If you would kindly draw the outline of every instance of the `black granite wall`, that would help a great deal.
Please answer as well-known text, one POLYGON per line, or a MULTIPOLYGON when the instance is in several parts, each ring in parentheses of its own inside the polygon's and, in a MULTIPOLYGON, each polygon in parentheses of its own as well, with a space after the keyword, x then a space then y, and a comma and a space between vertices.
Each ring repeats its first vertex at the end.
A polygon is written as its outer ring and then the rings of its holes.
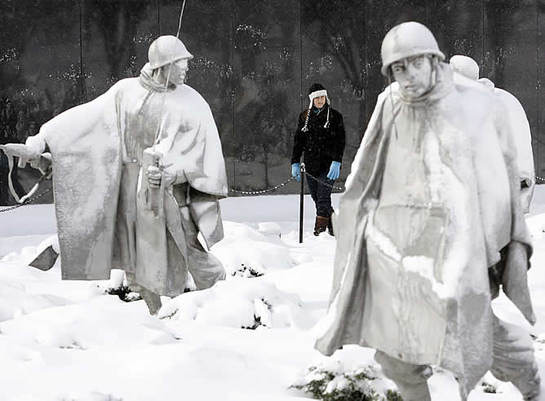
MULTIPOLYGON (((532 128, 536 174, 545 176, 545 136, 542 130, 545 118, 541 105, 545 99, 540 84, 545 78, 543 34, 545 30, 545 0, 187 0, 181 38, 194 56, 187 83, 197 89, 210 103, 220 131, 231 187, 241 189, 264 189, 289 178, 292 137, 298 113, 309 104, 305 93, 312 82, 320 82, 327 87, 334 107, 343 113, 347 130, 347 144, 342 177, 346 176, 378 94, 386 84, 380 73, 380 45, 385 32, 396 24, 408 20, 421 21, 432 29, 446 55, 467 54, 482 65, 482 74, 517 96, 525 108, 532 128)), ((120 78, 135 76, 146 61, 148 45, 160 34, 176 34, 182 0, 3 0, 0 5, 0 143, 20 141, 37 132, 40 125, 63 110, 96 97, 120 78)), ((298 186, 294 183, 284 188, 284 192, 296 192, 298 186)), ((19 174, 24 178, 32 174, 28 169, 19 174)), ((5 193, 4 179, 0 178, 0 186, 5 193)))

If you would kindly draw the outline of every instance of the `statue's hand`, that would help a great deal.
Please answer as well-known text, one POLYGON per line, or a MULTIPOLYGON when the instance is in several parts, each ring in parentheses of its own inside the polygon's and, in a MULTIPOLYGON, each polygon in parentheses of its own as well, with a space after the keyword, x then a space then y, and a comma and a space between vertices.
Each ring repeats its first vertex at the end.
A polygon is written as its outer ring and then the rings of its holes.
POLYGON ((171 186, 175 183, 177 176, 175 172, 171 172, 168 168, 164 168, 162 171, 162 178, 164 187, 167 188, 171 186))
POLYGON ((161 187, 161 182, 165 188, 167 188, 175 183, 177 177, 175 173, 171 172, 167 169, 162 169, 158 167, 154 166, 149 166, 146 173, 149 185, 153 188, 161 187))
POLYGON ((30 163, 32 168, 40 170, 43 174, 49 174, 51 171, 52 162, 52 158, 50 153, 44 153, 37 159, 31 160, 30 163))
POLYGON ((149 166, 146 172, 146 174, 149 186, 153 188, 157 188, 161 186, 162 173, 160 169, 158 167, 154 166, 149 166))
POLYGON ((0 149, 4 151, 8 157, 19 157, 19 162, 18 166, 23 169, 27 163, 32 161, 39 160, 41 155, 33 150, 32 148, 24 144, 14 143, 8 143, 10 144, 0 145, 0 149))

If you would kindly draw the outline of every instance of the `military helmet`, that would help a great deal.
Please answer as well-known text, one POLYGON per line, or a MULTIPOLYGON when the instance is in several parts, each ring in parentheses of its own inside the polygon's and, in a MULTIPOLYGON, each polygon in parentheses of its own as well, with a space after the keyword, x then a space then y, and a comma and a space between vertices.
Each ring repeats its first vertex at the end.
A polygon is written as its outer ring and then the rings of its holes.
POLYGON ((193 55, 189 53, 182 41, 176 37, 171 35, 165 35, 159 37, 154 41, 151 44, 148 51, 148 57, 149 63, 152 69, 155 69, 184 58, 192 59, 193 55))
POLYGON ((472 80, 479 80, 479 67, 475 60, 467 56, 461 55, 455 55, 450 58, 449 63, 454 71, 472 80))
POLYGON ((439 48, 436 39, 430 30, 422 24, 417 22, 405 22, 394 27, 386 34, 382 43, 381 52, 382 64, 381 73, 387 77, 388 67, 395 62, 410 57, 427 54, 435 55, 442 61, 446 58, 439 48))

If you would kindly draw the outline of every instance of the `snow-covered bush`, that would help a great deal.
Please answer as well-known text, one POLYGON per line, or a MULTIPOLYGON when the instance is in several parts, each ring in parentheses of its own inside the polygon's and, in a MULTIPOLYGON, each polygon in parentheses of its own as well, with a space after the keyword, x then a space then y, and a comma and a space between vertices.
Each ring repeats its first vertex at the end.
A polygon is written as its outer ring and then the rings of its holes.
POLYGON ((298 326, 300 321, 305 318, 300 299, 297 295, 287 293, 278 289, 274 284, 266 281, 262 278, 232 278, 234 279, 217 282, 212 288, 183 294, 166 303, 159 312, 159 318, 170 318, 178 320, 192 320, 202 323, 237 328, 255 329, 260 326, 271 328, 280 328, 298 326))
POLYGON ((141 300, 141 296, 137 293, 131 290, 127 285, 121 285, 117 287, 111 287, 106 289, 105 292, 110 295, 117 295, 122 301, 127 302, 131 302, 141 300))
POLYGON ((245 224, 231 222, 225 221, 224 226, 225 234, 224 239, 212 247, 211 251, 222 263, 229 275, 242 275, 238 272, 242 266, 251 267, 255 272, 264 273, 270 270, 282 270, 292 268, 296 263, 290 255, 290 248, 277 237, 273 235, 266 235, 245 224))
POLYGON ((242 326, 243 329, 247 329, 254 330, 261 326, 270 328, 272 325, 271 315, 272 309, 272 304, 268 303, 266 299, 263 298, 259 300, 255 299, 254 302, 254 306, 255 310, 254 315, 254 324, 250 326, 242 326))
POLYGON ((399 393, 400 392, 398 392, 394 390, 388 389, 385 394, 385 397, 386 401, 403 401, 403 399, 399 393))
POLYGON ((484 393, 490 393, 494 394, 497 393, 497 389, 495 385, 487 382, 485 381, 484 380, 481 384, 481 386, 483 390, 484 393))
POLYGON ((377 381, 381 381, 377 373, 372 366, 363 367, 350 371, 344 372, 340 363, 336 369, 324 366, 313 366, 309 368, 304 376, 296 383, 290 387, 301 390, 317 399, 325 401, 402 401, 402 398, 398 392, 391 389, 383 389, 383 385, 377 385, 377 381))
POLYGON ((135 291, 129 287, 126 279, 125 274, 122 270, 115 269, 111 271, 110 280, 101 281, 97 282, 97 287, 102 293, 110 295, 117 295, 122 301, 127 302, 137 301, 142 299, 139 293, 135 291))
POLYGON ((241 265, 238 269, 230 274, 234 277, 238 277, 247 278, 260 277, 264 275, 264 273, 255 269, 250 266, 246 266, 245 264, 241 264, 241 265))

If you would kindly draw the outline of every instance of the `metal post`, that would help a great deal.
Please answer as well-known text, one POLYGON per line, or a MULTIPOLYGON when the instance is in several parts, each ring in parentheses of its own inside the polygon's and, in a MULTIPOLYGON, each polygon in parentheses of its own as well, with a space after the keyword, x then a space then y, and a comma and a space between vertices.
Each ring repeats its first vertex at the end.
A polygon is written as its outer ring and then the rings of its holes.
POLYGON ((303 230, 304 210, 304 193, 305 171, 305 166, 302 162, 301 166, 300 197, 299 223, 299 243, 303 243, 303 230))

